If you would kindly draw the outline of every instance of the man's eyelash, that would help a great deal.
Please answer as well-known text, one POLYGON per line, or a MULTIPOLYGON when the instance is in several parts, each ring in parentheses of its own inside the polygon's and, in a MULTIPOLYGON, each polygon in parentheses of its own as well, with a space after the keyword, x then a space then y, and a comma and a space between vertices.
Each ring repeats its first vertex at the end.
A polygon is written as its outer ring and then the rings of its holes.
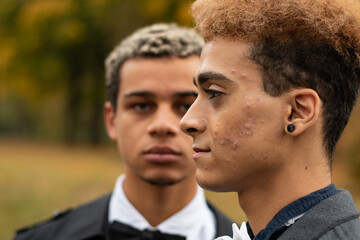
POLYGON ((208 89, 203 89, 204 91, 210 95, 210 99, 217 97, 223 93, 216 91, 208 89))

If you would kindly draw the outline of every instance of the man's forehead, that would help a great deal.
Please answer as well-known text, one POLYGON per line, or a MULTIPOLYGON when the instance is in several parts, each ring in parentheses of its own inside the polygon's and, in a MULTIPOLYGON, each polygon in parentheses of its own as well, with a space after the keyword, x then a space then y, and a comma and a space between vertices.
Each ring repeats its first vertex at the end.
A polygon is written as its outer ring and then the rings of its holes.
POLYGON ((204 52, 206 53, 210 53, 219 51, 224 52, 236 54, 242 52, 245 54, 249 53, 249 51, 253 46, 253 44, 243 40, 230 39, 218 37, 216 37, 211 40, 206 42, 203 48, 203 50, 201 56, 203 56, 204 52))
POLYGON ((239 62, 253 64, 250 60, 250 50, 253 45, 241 40, 232 40, 220 38, 215 38, 208 42, 206 42, 201 55, 199 67, 197 68, 196 75, 197 76, 203 72, 214 71, 214 69, 207 69, 207 67, 211 66, 213 67, 222 65, 227 66, 227 63, 239 62))

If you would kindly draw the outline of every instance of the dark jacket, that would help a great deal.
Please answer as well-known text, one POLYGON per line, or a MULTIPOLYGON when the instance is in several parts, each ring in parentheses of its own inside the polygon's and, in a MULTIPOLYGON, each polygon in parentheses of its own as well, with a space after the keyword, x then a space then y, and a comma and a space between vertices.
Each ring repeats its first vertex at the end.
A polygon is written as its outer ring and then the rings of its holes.
POLYGON ((359 219, 360 213, 356 208, 349 192, 344 190, 340 190, 335 195, 324 200, 312 208, 302 217, 298 220, 281 235, 278 240, 338 240, 360 240, 360 221, 359 219))
MULTIPOLYGON (((81 206, 73 210, 69 210, 60 214, 45 222, 31 227, 23 229, 18 231, 15 240, 104 240, 106 239, 108 223, 108 212, 109 202, 111 195, 109 194, 94 201, 81 206)), ((209 202, 208 205, 215 217, 217 226, 216 227, 216 237, 224 235, 231 235, 232 233, 231 221, 212 205, 209 202)))

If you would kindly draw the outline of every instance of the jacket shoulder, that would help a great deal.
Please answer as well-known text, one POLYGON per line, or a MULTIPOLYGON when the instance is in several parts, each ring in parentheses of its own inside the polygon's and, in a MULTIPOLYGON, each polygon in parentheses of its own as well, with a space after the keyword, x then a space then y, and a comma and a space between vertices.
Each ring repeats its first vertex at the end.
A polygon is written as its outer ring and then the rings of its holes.
POLYGON ((214 215, 215 216, 216 224, 216 237, 218 237, 226 235, 232 236, 232 223, 234 223, 234 221, 233 221, 225 215, 213 205, 209 202, 207 200, 207 204, 210 209, 214 215))
POLYGON ((52 218, 45 220, 23 228, 16 231, 16 235, 14 239, 15 240, 25 240, 39 239, 37 240, 46 239, 51 239, 52 232, 54 231, 57 225, 65 219, 67 214, 69 214, 72 210, 73 209, 69 209, 67 210, 59 213, 55 213, 52 218))
POLYGON ((320 239, 324 240, 333 239, 360 239, 360 238, 345 238, 346 234, 340 234, 346 229, 351 229, 351 231, 360 231, 359 219, 360 213, 356 208, 351 195, 348 191, 343 190, 339 190, 336 194, 322 201, 309 210, 305 215, 298 220, 281 235, 278 239, 288 239, 299 240, 306 239, 311 240, 320 239))
POLYGON ((73 209, 69 209, 61 213, 55 215, 49 219, 33 225, 29 227, 26 227, 17 231, 14 240, 46 240, 50 239, 54 240, 61 239, 81 239, 83 235, 99 234, 96 232, 101 232, 103 225, 107 216, 108 203, 111 195, 109 194, 73 209))
POLYGON ((343 223, 335 227, 326 233, 321 237, 320 236, 319 240, 332 240, 339 239, 339 237, 344 240, 356 240, 360 239, 360 221, 357 217, 357 219, 353 219, 349 221, 343 223))

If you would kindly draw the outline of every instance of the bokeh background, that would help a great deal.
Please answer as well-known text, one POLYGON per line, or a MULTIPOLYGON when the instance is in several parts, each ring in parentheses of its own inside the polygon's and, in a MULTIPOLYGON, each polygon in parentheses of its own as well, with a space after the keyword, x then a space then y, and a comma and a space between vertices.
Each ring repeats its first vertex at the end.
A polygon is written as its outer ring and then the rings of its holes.
MULTIPOLYGON (((122 171, 122 164, 114 144, 109 141, 103 128, 103 103, 105 98, 104 77, 104 58, 120 40, 138 28, 157 22, 175 22, 185 26, 193 26, 189 10, 190 0, 0 0, 0 202, 0 239, 11 239, 15 229, 50 217, 54 211, 67 209, 111 191, 116 178, 122 171)), ((360 207, 360 125, 360 104, 358 103, 335 153, 333 176, 335 184, 339 187, 350 189, 354 196, 357 206, 360 207)), ((206 193, 210 200, 235 220, 239 221, 245 220, 234 193, 206 193)))

